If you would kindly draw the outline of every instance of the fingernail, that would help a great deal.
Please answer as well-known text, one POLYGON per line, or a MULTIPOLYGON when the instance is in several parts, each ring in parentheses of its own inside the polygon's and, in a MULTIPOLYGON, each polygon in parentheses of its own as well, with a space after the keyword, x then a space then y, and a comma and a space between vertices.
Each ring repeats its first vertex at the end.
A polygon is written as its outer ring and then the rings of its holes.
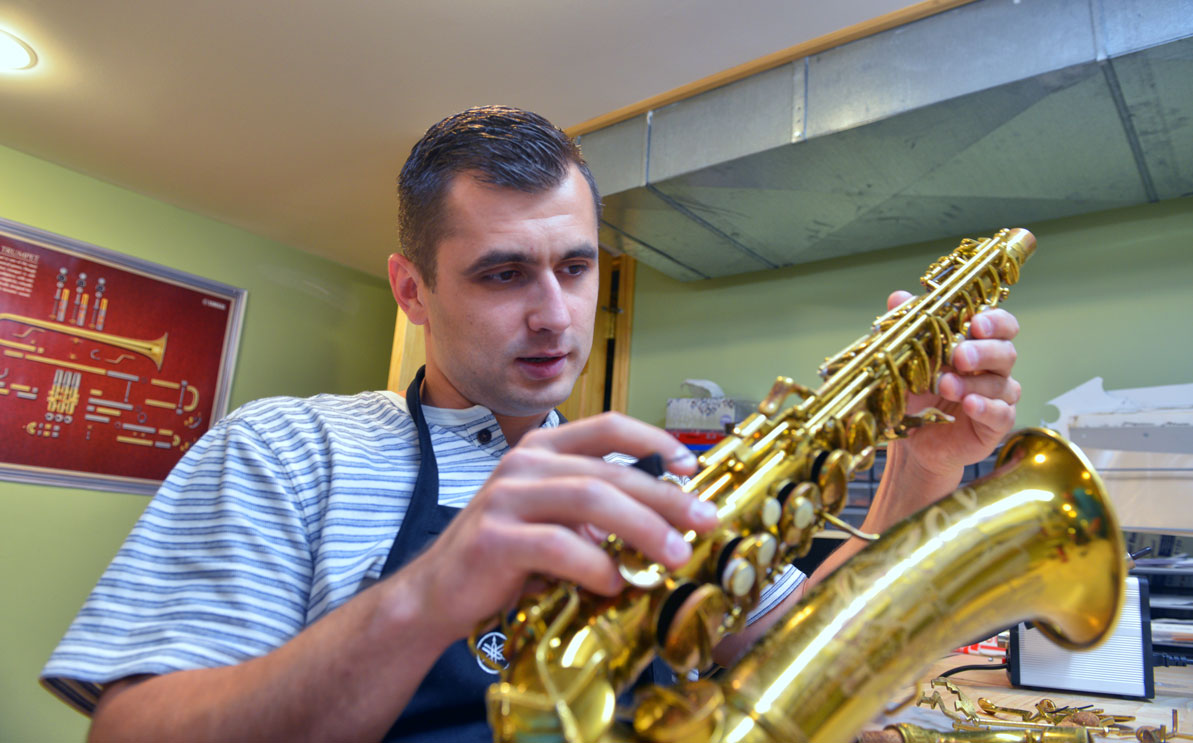
POLYGON ((680 450, 669 459, 668 462, 675 465, 686 468, 690 468, 695 467, 697 463, 697 459, 693 453, 685 448, 680 450))
POLYGON ((991 334, 993 330, 992 322, 987 317, 979 315, 980 316, 975 317, 973 323, 981 332, 982 336, 987 336, 991 334))
POLYGON ((695 500, 689 508, 689 514, 692 519, 696 521, 709 521, 715 519, 717 515, 717 508, 715 504, 709 501, 695 500))
POLYGON ((975 408, 975 414, 980 415, 984 414, 987 407, 987 403, 985 399, 981 398, 977 398, 974 404, 975 408))
POLYGON ((679 563, 684 562, 690 558, 692 552, 691 547, 678 532, 673 530, 668 533, 664 550, 667 557, 671 562, 679 563))

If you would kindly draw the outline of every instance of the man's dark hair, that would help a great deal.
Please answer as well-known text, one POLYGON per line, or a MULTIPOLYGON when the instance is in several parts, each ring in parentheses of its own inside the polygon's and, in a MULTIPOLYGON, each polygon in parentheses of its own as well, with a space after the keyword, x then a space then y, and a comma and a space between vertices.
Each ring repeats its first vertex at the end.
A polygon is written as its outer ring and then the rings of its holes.
POLYGON ((578 146, 565 133, 537 114, 510 107, 487 106, 472 108, 451 116, 432 126, 413 148, 399 176, 398 190, 400 203, 399 236, 402 251, 433 291, 436 277, 436 244, 444 232, 444 205, 448 188, 456 174, 466 173, 484 183, 531 193, 543 192, 559 186, 566 178, 571 164, 577 165, 591 189, 596 215, 599 221, 601 206, 598 189, 578 146))

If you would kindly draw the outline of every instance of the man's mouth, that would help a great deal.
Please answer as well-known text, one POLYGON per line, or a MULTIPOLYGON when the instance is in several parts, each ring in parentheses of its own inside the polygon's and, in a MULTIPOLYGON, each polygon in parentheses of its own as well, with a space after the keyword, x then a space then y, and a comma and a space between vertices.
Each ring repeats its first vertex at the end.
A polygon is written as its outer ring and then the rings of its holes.
POLYGON ((567 354, 555 354, 543 356, 526 356, 517 358, 518 366, 530 377, 542 380, 555 377, 563 371, 568 357, 567 354))

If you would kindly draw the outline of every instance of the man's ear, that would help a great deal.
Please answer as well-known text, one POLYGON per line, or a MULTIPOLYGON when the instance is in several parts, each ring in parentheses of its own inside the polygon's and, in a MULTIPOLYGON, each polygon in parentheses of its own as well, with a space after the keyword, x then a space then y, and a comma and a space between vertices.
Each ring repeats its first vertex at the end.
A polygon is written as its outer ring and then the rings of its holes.
POLYGON ((427 290, 420 274, 411 262, 403 255, 395 253, 388 258, 388 272, 391 288, 396 301, 411 323, 424 326, 427 320, 427 309, 423 299, 427 290))

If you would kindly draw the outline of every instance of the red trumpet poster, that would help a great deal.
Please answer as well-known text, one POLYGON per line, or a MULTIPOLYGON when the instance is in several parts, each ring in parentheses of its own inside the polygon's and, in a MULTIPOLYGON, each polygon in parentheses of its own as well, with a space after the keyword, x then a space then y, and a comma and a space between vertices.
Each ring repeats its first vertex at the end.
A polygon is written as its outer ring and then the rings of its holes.
POLYGON ((192 444, 225 412, 246 295, 244 290, 0 219, 0 479, 151 494, 192 444))

